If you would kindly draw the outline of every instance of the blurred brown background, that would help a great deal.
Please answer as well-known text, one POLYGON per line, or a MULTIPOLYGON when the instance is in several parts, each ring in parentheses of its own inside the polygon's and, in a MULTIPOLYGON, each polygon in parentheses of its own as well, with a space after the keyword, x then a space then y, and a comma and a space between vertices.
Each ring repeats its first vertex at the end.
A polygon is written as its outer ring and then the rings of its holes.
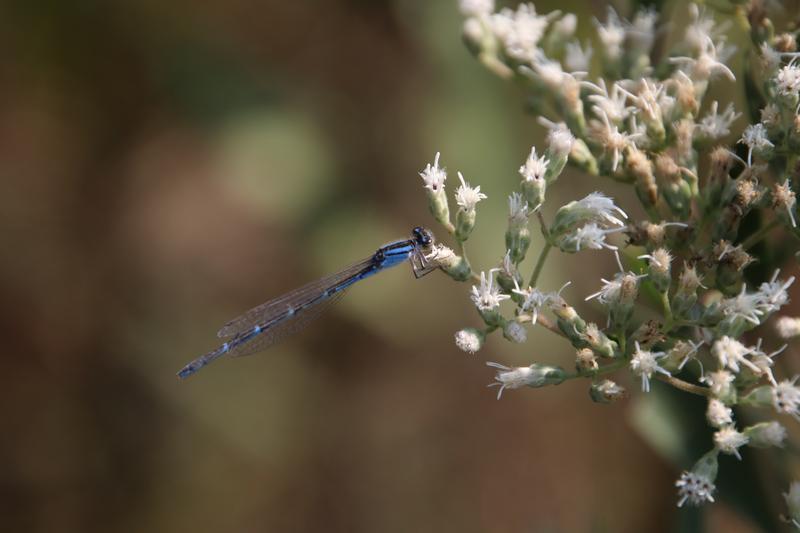
MULTIPOLYGON (((301 531, 305 532, 660 531, 683 529, 687 514, 676 514, 673 481, 693 457, 672 464, 654 451, 635 428, 635 401, 604 407, 589 402, 585 382, 535 391, 510 391, 498 403, 485 360, 527 365, 534 359, 571 365, 572 351, 542 329, 521 349, 494 337, 476 357, 457 351, 451 337, 461 326, 478 324, 464 286, 435 273, 417 282, 405 266, 364 283, 314 326, 257 357, 220 361, 183 383, 174 374, 189 359, 216 346, 217 326, 249 307, 372 252, 385 241, 404 237, 415 224, 432 225, 417 172, 440 150, 454 185, 456 169, 487 193, 470 246, 475 263, 489 269, 501 257, 507 194, 517 182, 516 170, 542 131, 523 111, 523 94, 482 70, 460 43, 460 19, 455 2, 415 0, 265 1, 192 2, 184 1, 5 0, 0 11, 0 198, 0 315, 4 341, 0 387, 0 528, 5 531, 301 531)), ((569 276, 585 279, 568 297, 578 300, 613 268, 604 253, 549 266, 543 283, 554 290, 569 276)), ((581 35, 589 35, 590 16, 605 13, 602 4, 537 2, 540 13, 558 8, 579 13, 581 35)), ((755 530, 724 503, 699 522, 755 530)), ((566 198, 607 185, 568 175, 566 198)))

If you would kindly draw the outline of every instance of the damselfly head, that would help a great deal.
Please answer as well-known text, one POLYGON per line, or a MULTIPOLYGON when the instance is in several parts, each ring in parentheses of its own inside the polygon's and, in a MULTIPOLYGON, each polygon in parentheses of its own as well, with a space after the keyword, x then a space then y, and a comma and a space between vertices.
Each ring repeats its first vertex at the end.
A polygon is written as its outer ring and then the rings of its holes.
POLYGON ((433 233, 429 229, 422 227, 417 226, 412 231, 412 235, 413 239, 418 246, 423 247, 429 247, 433 245, 435 240, 433 233))

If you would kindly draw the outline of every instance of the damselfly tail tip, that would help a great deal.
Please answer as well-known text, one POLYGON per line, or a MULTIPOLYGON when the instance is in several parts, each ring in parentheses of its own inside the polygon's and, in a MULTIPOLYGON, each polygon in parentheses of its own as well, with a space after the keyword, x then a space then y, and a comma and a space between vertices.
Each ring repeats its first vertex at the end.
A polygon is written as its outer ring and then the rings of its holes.
POLYGON ((177 377, 182 380, 187 378, 197 372, 201 368, 206 364, 202 361, 196 360, 191 362, 185 366, 177 373, 177 377))

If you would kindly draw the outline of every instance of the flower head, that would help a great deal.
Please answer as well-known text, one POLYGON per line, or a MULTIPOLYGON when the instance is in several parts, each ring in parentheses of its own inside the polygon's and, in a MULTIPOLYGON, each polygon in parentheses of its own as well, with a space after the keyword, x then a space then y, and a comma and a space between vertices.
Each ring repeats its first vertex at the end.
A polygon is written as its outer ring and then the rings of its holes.
POLYGON ((420 174, 425 184, 424 187, 433 192, 436 192, 444 187, 447 176, 445 169, 439 167, 439 161, 440 153, 437 151, 433 165, 429 164, 426 167, 420 174))
POLYGON ((730 103, 721 114, 718 114, 718 101, 713 101, 708 112, 700 121, 698 125, 699 131, 707 138, 713 140, 719 139, 726 136, 730 133, 730 128, 733 122, 742 115, 736 112, 732 103, 730 103))
POLYGON ((548 134, 546 139, 549 151, 554 157, 563 158, 568 156, 575 141, 575 137, 564 123, 552 123, 548 125, 548 134))
POLYGON ((755 150, 764 150, 775 146, 768 138, 765 126, 761 123, 747 125, 739 141, 740 143, 745 144, 748 148, 747 166, 752 166, 752 155, 755 150))
POLYGON ((490 14, 494 11, 494 0, 459 0, 459 9, 464 16, 471 17, 478 17, 490 14))
POLYGON ((715 356, 723 368, 727 368, 737 374, 740 370, 740 364, 746 366, 755 372, 760 373, 759 368, 745 357, 752 353, 752 349, 746 347, 740 342, 727 336, 723 336, 712 345, 711 353, 715 356))
POLYGON ((706 373, 701 379, 702 382, 706 383, 709 387, 713 396, 717 398, 724 398, 730 395, 732 390, 732 385, 735 379, 734 375, 728 371, 724 370, 720 370, 706 373))
POLYGON ((504 390, 509 389, 515 389, 526 386, 535 388, 550 384, 557 384, 562 382, 565 378, 566 374, 561 368, 544 365, 533 364, 528 367, 510 367, 497 363, 487 361, 486 365, 497 369, 495 381, 487 386, 500 386, 497 397, 498 401, 500 399, 504 390))
POLYGON ((787 430, 783 425, 775 421, 760 423, 745 429, 745 433, 749 439, 748 445, 759 448, 776 447, 783 447, 787 436, 787 430))
POLYGON ((478 309, 482 311, 488 311, 496 309, 502 301, 511 297, 501 293, 499 287, 495 286, 493 274, 497 269, 491 269, 487 279, 486 272, 481 272, 481 277, 480 286, 473 286, 472 289, 471 299, 478 309))
POLYGON ((730 425, 718 430, 714 435, 714 442, 717 448, 724 453, 736 456, 740 460, 742 459, 737 449, 748 443, 749 440, 747 436, 736 430, 734 426, 730 425))
POLYGON ((794 317, 782 316, 777 319, 775 323, 775 328, 779 336, 784 339, 789 339, 795 337, 800 336, 800 317, 794 317))
POLYGON ((725 65, 723 57, 729 55, 729 51, 725 49, 724 45, 720 44, 719 49, 713 40, 710 36, 706 36, 703 45, 696 58, 684 56, 671 57, 670 62, 677 64, 681 67, 690 69, 687 72, 694 81, 706 81, 716 75, 720 74, 724 75, 731 81, 735 81, 735 76, 731 69, 725 65))
POLYGON ((455 342, 457 347, 463 351, 472 354, 476 353, 482 346, 484 339, 483 333, 474 328, 465 328, 455 333, 455 342))
POLYGON ((472 187, 467 183, 466 183, 462 174, 458 171, 458 176, 461 182, 461 184, 456 191, 455 196, 456 202, 460 207, 466 211, 473 211, 479 201, 487 198, 487 196, 480 192, 480 186, 472 187))
POLYGON ((531 151, 524 165, 520 167, 519 172, 522 177, 527 181, 530 181, 543 179, 549 163, 549 160, 543 155, 537 159, 536 148, 532 147, 531 151))
POLYGON ((778 92, 783 95, 790 96, 797 96, 800 92, 800 67, 796 66, 793 61, 791 64, 785 66, 779 70, 775 78, 775 81, 778 92))
POLYGON ((517 287, 511 291, 525 298, 520 306, 523 311, 527 311, 531 313, 532 323, 536 325, 538 318, 539 312, 551 302, 554 297, 553 293, 545 293, 536 288, 529 287, 523 290, 517 284, 517 287))
POLYGON ((790 485, 789 491, 783 494, 784 498, 785 498, 789 513, 789 518, 794 526, 800 528, 800 482, 794 480, 790 485))
POLYGON ((642 390, 649 393, 650 387, 649 379, 656 373, 660 373, 667 376, 671 375, 670 372, 659 366, 658 361, 666 355, 664 352, 655 352, 646 350, 642 350, 637 340, 634 345, 636 349, 630 363, 630 367, 633 372, 641 377, 642 390))
POLYGON ((681 474, 679 479, 675 484, 678 488, 679 496, 678 507, 682 507, 687 502, 692 505, 697 506, 707 502, 714 502, 713 494, 716 489, 713 480, 701 474, 686 471, 681 474))
POLYGON ((772 387, 772 402, 774 407, 777 412, 791 415, 800 421, 800 388, 796 384, 799 376, 795 376, 792 380, 784 380, 772 387))
POLYGON ((707 421, 714 427, 719 428, 733 423, 732 410, 726 406, 723 402, 715 398, 711 398, 708 403, 706 414, 707 421))
POLYGON ((591 44, 587 43, 585 47, 581 47, 581 45, 577 40, 575 41, 566 43, 566 47, 564 63, 568 70, 573 71, 588 71, 593 51, 591 44))
POLYGON ((778 280, 779 270, 776 270, 769 282, 765 282, 760 285, 758 293, 756 293, 760 299, 759 305, 764 314, 768 314, 777 311, 788 302, 788 297, 787 290, 793 283, 795 279, 793 275, 784 281, 778 280))
POLYGON ((613 61, 619 59, 622 53, 622 45, 626 37, 625 27, 614 9, 610 5, 607 9, 607 16, 605 24, 594 18, 594 23, 596 27, 598 36, 603 46, 604 55, 609 59, 613 61))
POLYGON ((529 210, 527 202, 521 194, 515 192, 510 195, 508 200, 509 204, 509 219, 512 224, 527 224, 529 214, 529 210))

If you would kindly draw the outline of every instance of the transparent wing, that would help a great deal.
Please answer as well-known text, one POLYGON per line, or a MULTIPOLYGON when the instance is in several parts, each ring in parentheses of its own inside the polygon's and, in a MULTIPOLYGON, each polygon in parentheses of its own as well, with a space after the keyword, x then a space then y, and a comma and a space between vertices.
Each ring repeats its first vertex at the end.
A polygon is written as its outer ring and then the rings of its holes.
POLYGON ((303 329, 323 313, 343 296, 347 289, 345 289, 306 308, 301 312, 270 327, 251 339, 235 346, 228 351, 227 355, 235 357, 250 355, 264 350, 286 337, 298 332, 303 329))
MULTIPOLYGON (((231 337, 251 331, 254 327, 266 324, 284 315, 290 308, 298 309, 312 301, 329 288, 339 284, 362 271, 372 263, 372 256, 350 266, 336 273, 310 283, 258 306, 248 311, 225 324, 217 333, 219 338, 231 337)), ((300 316, 313 312, 320 312, 305 308, 298 316, 291 318, 288 322, 300 321, 304 319, 300 316)), ((320 301, 314 308, 326 307, 324 301, 320 301)), ((283 325, 277 323, 272 329, 277 329, 283 325)), ((270 331, 266 331, 258 337, 267 336, 270 331)), ((249 343, 243 343, 247 345, 258 342, 257 338, 249 343)), ((329 300, 335 297, 324 299, 329 300)))

